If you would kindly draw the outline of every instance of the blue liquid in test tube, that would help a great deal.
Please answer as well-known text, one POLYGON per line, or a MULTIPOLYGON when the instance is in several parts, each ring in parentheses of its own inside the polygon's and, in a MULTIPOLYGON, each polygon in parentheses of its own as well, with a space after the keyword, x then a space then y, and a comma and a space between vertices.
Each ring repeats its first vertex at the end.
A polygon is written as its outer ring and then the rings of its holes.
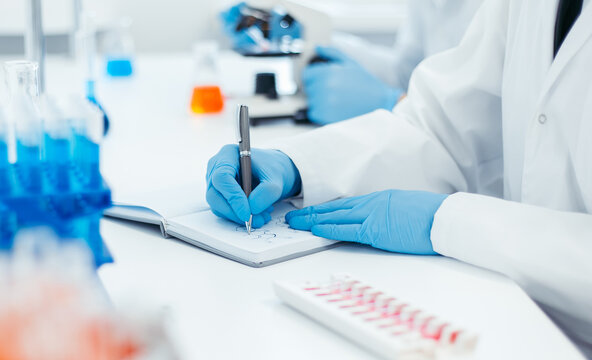
POLYGON ((15 213, 2 203, 0 201, 0 251, 6 250, 10 250, 12 248, 14 237, 17 231, 17 218, 15 213))
POLYGON ((100 142, 103 136, 104 124, 102 120, 102 114, 99 108, 91 103, 73 100, 72 103, 74 123, 74 161, 81 179, 81 181, 85 189, 100 189, 102 186, 102 178, 100 172, 100 142))
POLYGON ((24 144, 21 140, 17 140, 17 163, 19 167, 20 180, 23 188, 31 192, 40 192, 42 189, 42 165, 40 155, 40 146, 36 145, 30 145, 24 144))
POLYGON ((0 167, 8 166, 8 146, 6 142, 2 139, 1 141, 0 139, 0 167))
POLYGON ((12 186, 10 179, 10 165, 8 159, 8 144, 2 138, 0 141, 0 194, 3 195, 9 194, 12 186))
POLYGON ((86 136, 82 134, 77 134, 75 137, 75 160, 83 179, 84 186, 91 189, 99 188, 102 184, 102 180, 100 172, 99 159, 99 155, 100 149, 99 145, 91 140, 86 136))
POLYGON ((48 169, 51 175, 52 181, 57 191, 66 191, 70 189, 71 185, 71 167, 72 147, 71 140, 67 138, 55 138, 47 134, 45 136, 45 151, 48 169))

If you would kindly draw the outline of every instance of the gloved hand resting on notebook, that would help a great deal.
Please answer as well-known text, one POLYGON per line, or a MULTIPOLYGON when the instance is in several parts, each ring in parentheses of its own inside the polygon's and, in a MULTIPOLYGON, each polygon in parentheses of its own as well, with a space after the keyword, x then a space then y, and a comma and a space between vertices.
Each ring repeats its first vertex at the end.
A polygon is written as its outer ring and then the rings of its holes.
POLYGON ((242 225, 253 215, 252 226, 257 229, 271 220, 272 205, 278 201, 295 195, 300 192, 301 184, 300 174, 290 158, 279 150, 252 149, 251 154, 253 181, 254 188, 248 199, 242 189, 238 181, 240 171, 239 160, 239 151, 237 145, 226 145, 209 161, 206 178, 207 188, 206 199, 214 214, 242 225))
POLYGON ((434 215, 448 195, 417 191, 386 190, 362 196, 337 200, 323 204, 289 212, 286 216, 286 220, 292 228, 299 230, 307 230, 318 236, 334 240, 357 242, 370 245, 374 247, 394 252, 423 255, 435 255, 430 236, 434 215))

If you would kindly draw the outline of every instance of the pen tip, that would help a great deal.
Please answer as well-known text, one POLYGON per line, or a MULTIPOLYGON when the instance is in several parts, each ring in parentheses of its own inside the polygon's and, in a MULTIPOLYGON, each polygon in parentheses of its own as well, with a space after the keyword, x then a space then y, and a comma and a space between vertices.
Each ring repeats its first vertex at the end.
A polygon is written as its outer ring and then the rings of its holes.
POLYGON ((252 215, 251 215, 248 221, 245 222, 245 224, 247 231, 249 235, 251 234, 252 226, 252 215))

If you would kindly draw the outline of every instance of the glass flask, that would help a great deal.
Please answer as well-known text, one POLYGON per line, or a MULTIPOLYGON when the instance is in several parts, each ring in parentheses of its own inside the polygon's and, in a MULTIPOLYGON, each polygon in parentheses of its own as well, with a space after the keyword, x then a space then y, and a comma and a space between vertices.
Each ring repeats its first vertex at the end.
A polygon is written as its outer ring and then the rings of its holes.
POLYGON ((103 39, 103 50, 105 54, 106 70, 107 75, 114 77, 127 77, 133 75, 134 40, 131 31, 132 19, 128 17, 124 17, 112 28, 107 31, 103 39))
POLYGON ((191 96, 190 109, 195 114, 204 114, 217 113, 222 111, 224 107, 224 99, 219 84, 217 64, 218 50, 218 44, 214 41, 203 41, 194 45, 193 49, 193 53, 195 64, 195 81, 191 96))

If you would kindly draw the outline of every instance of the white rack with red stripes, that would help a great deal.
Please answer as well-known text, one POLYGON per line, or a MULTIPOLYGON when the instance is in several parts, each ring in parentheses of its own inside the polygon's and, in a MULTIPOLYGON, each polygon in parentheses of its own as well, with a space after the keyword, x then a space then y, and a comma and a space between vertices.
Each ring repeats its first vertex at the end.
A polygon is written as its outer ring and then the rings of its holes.
POLYGON ((477 336, 467 331, 418 308, 409 303, 388 294, 348 275, 336 275, 330 281, 320 282, 309 281, 304 283, 282 282, 274 282, 275 293, 286 303, 378 355, 388 359, 425 359, 454 358, 458 356, 465 358, 474 350, 477 342, 477 336))

